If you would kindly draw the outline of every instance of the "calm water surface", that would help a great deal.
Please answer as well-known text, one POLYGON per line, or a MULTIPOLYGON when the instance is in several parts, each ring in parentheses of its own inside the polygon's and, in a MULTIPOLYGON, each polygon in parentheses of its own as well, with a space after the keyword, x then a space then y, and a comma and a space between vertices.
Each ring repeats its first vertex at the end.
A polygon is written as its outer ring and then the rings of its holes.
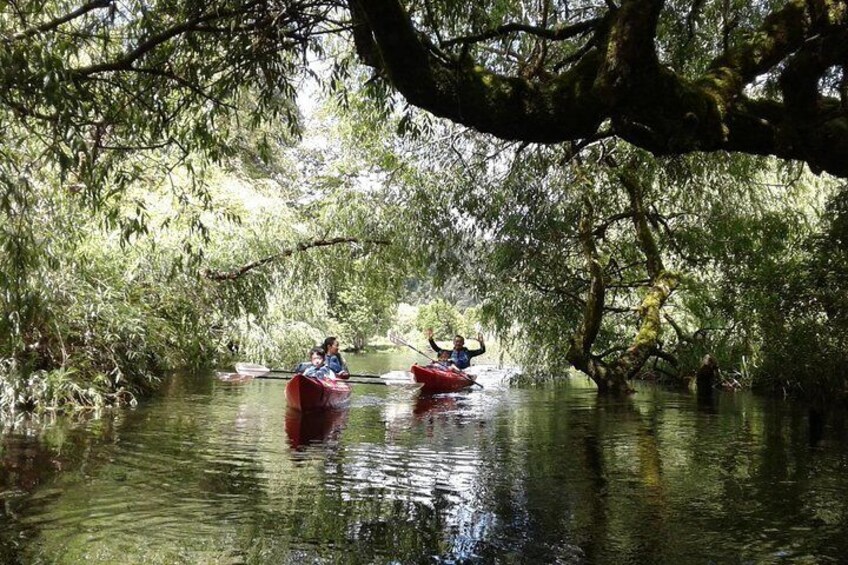
MULTIPOLYGON (((403 387, 356 386, 350 409, 306 419, 285 411, 284 381, 224 382, 211 375, 173 378, 158 397, 133 410, 116 411, 88 422, 61 421, 38 432, 7 433, 0 444, 0 563, 404 563, 463 562, 538 563, 800 563, 845 562, 848 551, 848 439, 842 419, 745 394, 719 395, 711 402, 698 402, 694 395, 643 388, 630 399, 601 399, 582 378, 556 386, 512 389, 501 382, 502 372, 482 371, 485 390, 425 398, 403 387)), ((413 359, 373 355, 350 359, 354 371, 379 371, 402 367, 413 359)))

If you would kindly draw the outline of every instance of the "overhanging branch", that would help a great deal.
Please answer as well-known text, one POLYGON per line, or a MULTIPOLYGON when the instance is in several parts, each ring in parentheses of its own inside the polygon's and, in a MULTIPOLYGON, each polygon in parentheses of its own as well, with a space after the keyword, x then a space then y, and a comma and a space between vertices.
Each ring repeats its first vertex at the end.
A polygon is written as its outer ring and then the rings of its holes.
POLYGON ((593 31, 603 22, 604 18, 599 17, 564 26, 549 28, 520 23, 508 23, 478 34, 455 38, 441 42, 441 47, 445 48, 460 44, 464 45, 483 41, 515 33, 520 32, 555 41, 560 41, 568 39, 593 31))
MULTIPOLYGON (((806 161, 814 172, 825 171, 848 178, 848 109, 836 99, 824 99, 818 84, 818 102, 804 119, 794 119, 786 103, 789 98, 758 91, 760 98, 751 98, 748 87, 765 75, 774 74, 796 53, 820 38, 833 37, 832 46, 847 45, 848 11, 843 0, 790 0, 764 19, 763 24, 715 58, 704 74, 693 78, 679 75, 658 61, 655 44, 658 18, 663 0, 624 0, 619 9, 608 9, 600 25, 597 18, 562 28, 572 33, 594 29, 589 48, 581 49, 562 72, 554 60, 533 76, 545 76, 543 81, 495 73, 474 62, 465 51, 455 62, 435 55, 398 0, 348 0, 363 16, 369 42, 357 42, 361 59, 376 58, 389 81, 409 102, 434 114, 503 139, 534 143, 558 143, 590 138, 606 120, 617 136, 656 155, 679 155, 699 151, 732 151, 806 161)), ((545 27, 510 23, 494 30, 443 42, 451 46, 517 32, 542 32, 545 27)), ((844 65, 844 47, 835 47, 820 60, 844 65)))
POLYGON ((294 247, 262 259, 252 262, 234 270, 228 271, 220 271, 206 270, 204 274, 205 278, 215 281, 224 281, 237 279, 249 272, 255 269, 270 263, 292 255, 298 252, 303 252, 313 248, 337 245, 346 243, 386 245, 390 242, 383 240, 362 239, 346 237, 336 237, 338 238, 313 240, 314 241, 299 243, 294 247))
POLYGON ((113 0, 94 0, 65 15, 53 19, 49 21, 22 31, 12 36, 13 41, 24 39, 49 31, 53 30, 66 23, 82 16, 94 10, 106 8, 112 6, 113 0))

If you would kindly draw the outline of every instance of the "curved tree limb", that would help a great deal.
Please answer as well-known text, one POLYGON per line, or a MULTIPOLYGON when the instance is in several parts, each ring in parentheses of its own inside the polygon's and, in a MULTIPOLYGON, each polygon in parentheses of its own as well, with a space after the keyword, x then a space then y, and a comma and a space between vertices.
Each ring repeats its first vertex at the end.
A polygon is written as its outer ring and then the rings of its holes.
POLYGON ((28 38, 38 34, 53 30, 64 24, 82 16, 94 10, 108 8, 113 5, 113 0, 93 0, 68 13, 43 23, 20 32, 12 36, 11 40, 19 40, 28 38))
POLYGON ((383 240, 362 239, 347 237, 338 237, 329 239, 322 239, 299 243, 295 247, 287 249, 270 256, 247 264, 234 270, 228 271, 222 271, 206 270, 204 274, 205 278, 216 281, 234 280, 242 276, 255 269, 283 258, 288 257, 298 252, 302 252, 312 248, 331 246, 346 243, 362 244, 367 243, 381 245, 386 245, 390 242, 383 240))
POLYGON ((455 38, 441 42, 440 46, 445 48, 460 44, 464 45, 520 32, 555 41, 561 41, 587 33, 597 28, 602 22, 603 18, 595 18, 568 25, 550 28, 514 22, 502 25, 478 34, 455 38))
MULTIPOLYGON (((562 141, 564 131, 569 138, 580 139, 592 136, 604 120, 604 113, 597 98, 584 96, 583 92, 593 90, 595 60, 588 65, 582 62, 543 85, 520 77, 510 77, 492 72, 464 58, 449 66, 430 52, 413 26, 409 17, 397 0, 350 0, 358 4, 378 48, 383 68, 392 84, 413 104, 438 115, 505 139, 549 143, 562 141)), ((590 52, 584 59, 593 59, 590 52)))
POLYGON ((825 62, 844 65, 848 28, 848 6, 844 0, 790 0, 768 16, 760 27, 716 57, 700 77, 680 76, 659 61, 654 43, 663 0, 624 0, 618 10, 608 10, 593 39, 592 46, 560 73, 556 67, 549 69, 543 82, 495 73, 470 60, 466 53, 456 62, 440 60, 428 48, 398 0, 350 0, 362 14, 388 80, 411 103, 437 115, 504 139, 553 144, 590 137, 608 120, 616 135, 659 156, 722 150, 806 161, 814 171, 848 178, 848 112, 842 103, 816 90, 815 103, 802 121, 795 116, 790 95, 768 97, 756 84, 765 73, 776 75, 798 53, 796 68, 806 75, 801 84, 813 85, 825 62), (819 62, 800 64, 815 55, 819 62))

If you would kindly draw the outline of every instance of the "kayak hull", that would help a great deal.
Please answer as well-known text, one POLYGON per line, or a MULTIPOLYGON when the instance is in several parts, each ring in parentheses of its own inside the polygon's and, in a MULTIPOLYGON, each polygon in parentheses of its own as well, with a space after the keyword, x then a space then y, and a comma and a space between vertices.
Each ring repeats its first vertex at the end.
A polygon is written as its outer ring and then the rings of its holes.
POLYGON ((297 374, 288 382, 285 390, 288 406, 296 410, 305 411, 343 408, 349 404, 351 389, 350 385, 343 381, 332 379, 318 379, 297 374))
POLYGON ((412 365, 411 370, 414 381, 423 385, 421 391, 427 393, 436 393, 457 391, 471 386, 475 383, 464 373, 457 373, 453 371, 421 366, 417 365, 412 365))

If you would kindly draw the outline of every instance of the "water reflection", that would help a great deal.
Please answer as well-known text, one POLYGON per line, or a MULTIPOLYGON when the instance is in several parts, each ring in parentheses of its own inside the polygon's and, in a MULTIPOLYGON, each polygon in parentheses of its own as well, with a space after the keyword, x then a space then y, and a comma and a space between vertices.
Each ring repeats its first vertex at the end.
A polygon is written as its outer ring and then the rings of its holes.
POLYGON ((844 416, 738 394, 717 393, 708 405, 694 395, 646 388, 626 399, 604 399, 580 384, 513 390, 487 382, 485 390, 428 396, 376 386, 356 388, 350 410, 302 415, 285 411, 284 381, 223 382, 209 377, 192 377, 170 381, 158 400, 87 423, 58 424, 38 434, 3 436, 0 445, 0 561, 7 563, 131 563, 462 562, 661 563, 704 562, 839 561, 848 549, 843 533, 848 529, 848 445, 844 416))
POLYGON ((431 416, 440 413, 445 413, 457 410, 458 405, 457 398, 453 395, 448 394, 432 395, 422 393, 416 398, 413 410, 413 414, 418 417, 431 416))
POLYGON ((289 408, 286 412, 285 419, 285 428, 290 447, 295 450, 299 450, 310 444, 337 441, 347 422, 349 409, 303 412, 289 408))

